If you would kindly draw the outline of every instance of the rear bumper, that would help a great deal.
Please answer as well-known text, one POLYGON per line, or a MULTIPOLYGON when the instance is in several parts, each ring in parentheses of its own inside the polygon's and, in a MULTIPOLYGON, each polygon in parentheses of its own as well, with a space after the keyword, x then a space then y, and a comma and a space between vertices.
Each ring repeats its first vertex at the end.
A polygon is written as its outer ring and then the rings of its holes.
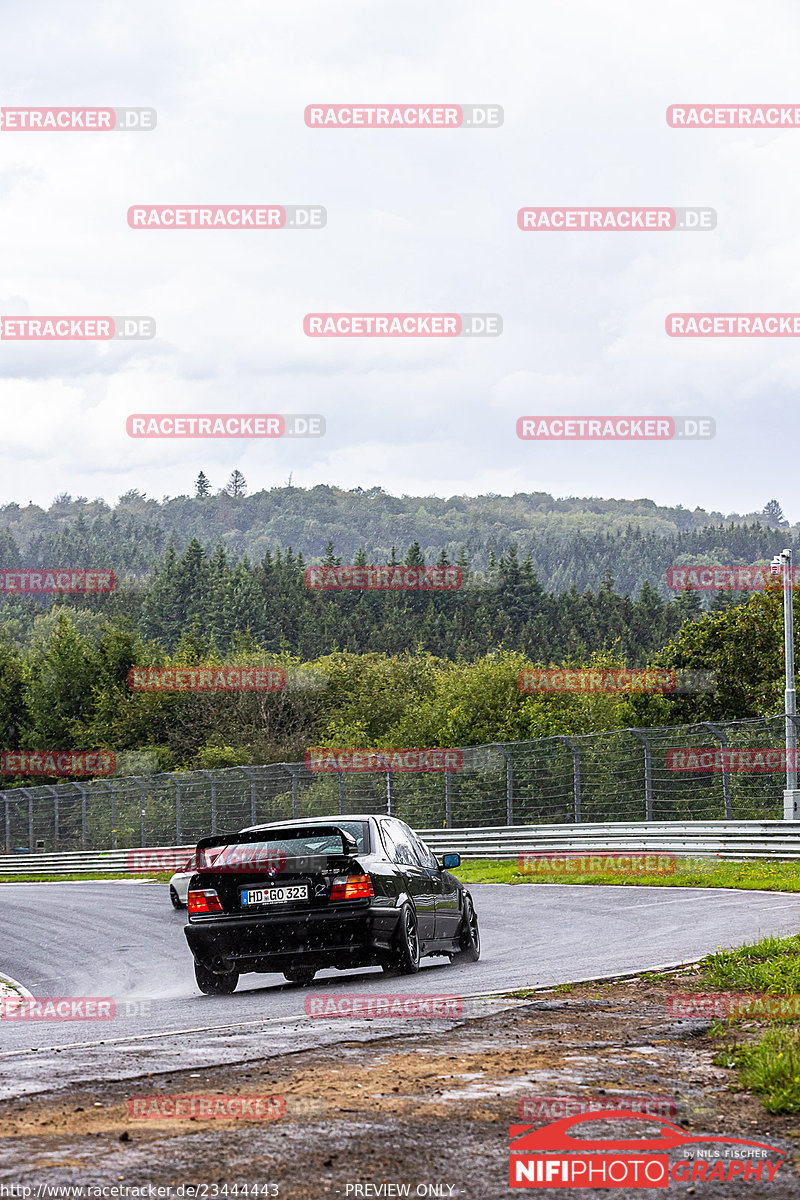
POLYGON ((209 970, 229 970, 234 967, 242 973, 280 971, 289 966, 342 967, 377 964, 389 960, 400 909, 387 906, 371 906, 368 902, 365 906, 327 908, 323 911, 300 911, 245 917, 215 917, 188 923, 183 930, 195 960, 209 970))

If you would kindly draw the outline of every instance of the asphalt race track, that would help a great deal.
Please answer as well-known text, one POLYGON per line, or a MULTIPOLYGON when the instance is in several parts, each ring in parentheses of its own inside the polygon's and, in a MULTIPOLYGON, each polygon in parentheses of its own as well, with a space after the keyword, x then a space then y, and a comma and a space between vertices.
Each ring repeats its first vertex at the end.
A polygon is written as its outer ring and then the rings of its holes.
MULTIPOLYGON (((166 886, 136 882, 0 884, 0 969, 37 997, 114 997, 118 1015, 111 1021, 0 1021, 0 1097, 48 1090, 87 1080, 132 1078, 146 1073, 234 1062, 341 1040, 367 1039, 444 1024, 439 1019, 323 1019, 304 1016, 305 997, 327 993, 475 995, 528 986, 552 985, 691 961, 720 946, 731 946, 768 935, 786 935, 800 930, 800 896, 752 891, 560 885, 471 885, 483 937, 481 962, 455 967, 443 959, 424 960, 418 976, 386 977, 379 969, 321 973, 308 989, 287 984, 282 975, 246 975, 233 996, 207 997, 198 992, 183 929, 187 916, 170 908, 166 886)), ((465 1016, 503 1007, 504 1001, 468 1002, 465 1016)))

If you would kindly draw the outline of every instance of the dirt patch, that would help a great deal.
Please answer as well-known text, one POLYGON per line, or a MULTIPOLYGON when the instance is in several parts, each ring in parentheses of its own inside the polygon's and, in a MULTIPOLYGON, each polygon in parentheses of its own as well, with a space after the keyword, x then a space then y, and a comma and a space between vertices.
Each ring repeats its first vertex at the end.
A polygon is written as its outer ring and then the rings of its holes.
MULTIPOLYGON (((399 1194, 372 1190, 383 1184, 410 1185, 410 1195, 479 1198, 508 1197, 508 1125, 516 1123, 542 1125, 566 1114, 557 1106, 587 1101, 638 1106, 682 1126, 686 1131, 765 1141, 785 1151, 788 1158, 774 1183, 747 1181, 747 1197, 799 1197, 800 1118, 768 1115, 754 1096, 735 1091, 735 1074, 711 1062, 719 1044, 710 1036, 708 1021, 668 1018, 666 1002, 676 983, 634 983, 578 987, 571 993, 543 993, 521 1007, 425 1035, 403 1036, 397 1019, 386 1020, 387 1038, 374 1044, 343 1041, 332 1047, 271 1058, 266 1040, 263 1060, 207 1070, 143 1076, 133 1085, 100 1083, 65 1095, 39 1096, 0 1104, 0 1181, 57 1184, 200 1185, 275 1184, 280 1200, 313 1200, 325 1196, 360 1197, 399 1194), (285 1099, 285 1115, 273 1120, 173 1118, 131 1119, 127 1100, 154 1095, 161 1101, 173 1096, 277 1096, 285 1099)), ((745 1184, 672 1183, 671 1192, 727 1200, 745 1184)), ((643 1136, 641 1121, 634 1133, 622 1113, 601 1136, 643 1136)), ((591 1190, 558 1189, 561 1197, 594 1195, 591 1190)), ((647 1189, 636 1195, 664 1196, 663 1189, 647 1189)), ((657 1132, 657 1121, 645 1133, 657 1132)))

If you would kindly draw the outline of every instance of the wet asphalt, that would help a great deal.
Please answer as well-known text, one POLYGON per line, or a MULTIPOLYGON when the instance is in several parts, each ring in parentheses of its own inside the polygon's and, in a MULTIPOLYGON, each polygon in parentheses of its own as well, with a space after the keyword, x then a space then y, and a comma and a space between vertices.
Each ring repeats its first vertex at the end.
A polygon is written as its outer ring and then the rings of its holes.
MULTIPOLYGON (((800 896, 748 891, 559 885, 471 885, 482 934, 482 957, 479 963, 453 966, 444 958, 427 959, 414 977, 387 977, 377 968, 349 972, 323 971, 309 988, 288 985, 281 975, 245 975, 232 996, 206 997, 198 991, 183 931, 187 916, 170 908, 166 885, 122 881, 0 885, 0 969, 37 997, 113 998, 115 1015, 111 1020, 0 1021, 0 1097, 48 1091, 97 1079, 129 1079, 144 1073, 243 1061, 268 1054, 287 1053, 348 1039, 368 1041, 401 1031, 411 1033, 447 1024, 435 1018, 309 1018, 304 1010, 310 996, 364 994, 472 996, 521 988, 572 982, 691 961, 721 946, 733 946, 768 935, 786 935, 800 930, 800 896)), ((482 1015, 504 1003, 466 1000, 463 1016, 482 1015)))

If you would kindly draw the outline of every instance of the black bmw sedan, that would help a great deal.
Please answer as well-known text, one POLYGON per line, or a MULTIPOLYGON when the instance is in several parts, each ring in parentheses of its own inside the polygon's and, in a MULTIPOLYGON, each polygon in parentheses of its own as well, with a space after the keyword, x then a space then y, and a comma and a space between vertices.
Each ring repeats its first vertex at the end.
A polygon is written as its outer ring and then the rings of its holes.
POLYGON ((187 940, 194 957, 197 985, 206 994, 233 993, 242 972, 282 972, 291 983, 309 983, 322 968, 349 969, 377 964, 390 973, 414 974, 423 956, 441 955, 463 962, 477 962, 481 952, 477 918, 469 893, 447 869, 460 865, 459 854, 443 854, 441 863, 407 825, 393 817, 368 815, 341 817, 314 817, 252 827, 236 833, 201 839, 196 850, 197 870, 189 884, 187 940))

